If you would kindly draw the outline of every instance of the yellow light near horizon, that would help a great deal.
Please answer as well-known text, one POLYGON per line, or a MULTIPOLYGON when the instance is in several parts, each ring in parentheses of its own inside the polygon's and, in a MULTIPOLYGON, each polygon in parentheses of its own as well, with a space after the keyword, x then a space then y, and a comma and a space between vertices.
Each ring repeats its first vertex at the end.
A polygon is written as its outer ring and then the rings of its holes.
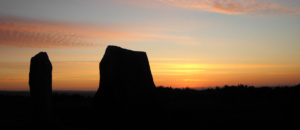
MULTIPOLYGON (((181 88, 184 87, 211 87, 229 85, 235 85, 241 83, 251 85, 285 85, 298 84, 300 80, 300 65, 280 64, 212 64, 190 63, 172 63, 150 62, 150 65, 154 81, 157 86, 169 86, 181 88)), ((52 62, 53 68, 53 90, 97 90, 99 86, 99 62, 52 62)), ((0 63, 0 86, 2 90, 28 90, 28 86, 29 62, 15 62, 3 63, 0 63)))
POLYGON ((154 79, 157 85, 161 85, 177 87, 198 87, 207 86, 205 87, 214 86, 223 86, 227 84, 231 85, 235 85, 240 83, 252 85, 265 85, 275 83, 283 80, 287 83, 295 83, 299 79, 296 75, 300 76, 300 69, 299 65, 285 64, 208 64, 186 63, 152 63, 151 68, 153 73, 154 79))

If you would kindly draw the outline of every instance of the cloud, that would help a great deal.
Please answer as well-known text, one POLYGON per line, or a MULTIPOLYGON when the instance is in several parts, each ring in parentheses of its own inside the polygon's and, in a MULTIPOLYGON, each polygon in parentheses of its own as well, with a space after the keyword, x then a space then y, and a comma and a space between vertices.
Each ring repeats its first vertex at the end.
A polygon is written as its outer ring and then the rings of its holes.
POLYGON ((73 28, 70 26, 58 23, 53 23, 38 21, 21 19, 11 18, 2 18, 0 21, 0 45, 4 45, 22 47, 39 48, 43 47, 47 48, 58 47, 67 47, 90 46, 96 45, 85 38, 75 33, 73 28))
POLYGON ((33 20, 24 19, 18 18, 0 18, 0 45, 29 48, 47 48, 70 47, 103 47, 109 43, 113 43, 146 42, 159 42, 163 41, 168 40, 174 41, 174 43, 182 42, 193 41, 194 39, 188 36, 178 35, 170 35, 162 32, 155 27, 142 26, 130 25, 108 25, 100 24, 99 26, 82 24, 52 22, 33 20))
POLYGON ((288 13, 295 13, 295 11, 286 7, 283 6, 276 3, 272 3, 265 0, 161 0, 159 1, 168 5, 173 6, 184 8, 201 10, 210 12, 214 12, 226 14, 250 14, 266 12, 288 13))

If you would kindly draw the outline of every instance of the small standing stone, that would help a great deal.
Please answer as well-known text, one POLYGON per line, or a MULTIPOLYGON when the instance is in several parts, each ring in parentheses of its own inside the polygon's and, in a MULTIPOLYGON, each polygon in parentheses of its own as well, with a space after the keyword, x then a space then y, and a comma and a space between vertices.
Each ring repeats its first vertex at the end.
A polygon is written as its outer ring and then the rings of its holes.
POLYGON ((40 125, 50 123, 52 119, 51 120, 52 114, 52 104, 51 100, 52 96, 52 65, 46 52, 41 52, 31 58, 30 68, 29 79, 30 94, 32 98, 33 104, 33 117, 34 123, 39 123, 40 125))

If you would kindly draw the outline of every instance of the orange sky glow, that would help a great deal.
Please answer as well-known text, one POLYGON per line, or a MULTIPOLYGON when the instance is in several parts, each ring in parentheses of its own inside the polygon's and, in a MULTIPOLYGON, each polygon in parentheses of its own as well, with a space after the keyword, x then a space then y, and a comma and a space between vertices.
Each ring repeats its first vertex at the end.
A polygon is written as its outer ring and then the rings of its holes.
MULTIPOLYGON (((196 87, 207 87, 224 86, 225 84, 234 85, 238 84, 261 85, 269 85, 271 84, 284 85, 292 83, 296 83, 299 81, 300 71, 300 65, 270 64, 199 64, 195 63, 191 64, 183 63, 167 63, 151 62, 150 64, 155 83, 157 86, 178 87, 176 88, 189 87, 191 88, 196 87)), ((95 90, 98 88, 99 80, 99 62, 52 62, 53 66, 53 90, 95 90)), ((0 75, 0 84, 2 85, 2 89, 7 90, 15 89, 28 90, 28 83, 29 63, 16 62, 14 63, 0 63, 2 73, 5 73, 9 75, 0 75)))

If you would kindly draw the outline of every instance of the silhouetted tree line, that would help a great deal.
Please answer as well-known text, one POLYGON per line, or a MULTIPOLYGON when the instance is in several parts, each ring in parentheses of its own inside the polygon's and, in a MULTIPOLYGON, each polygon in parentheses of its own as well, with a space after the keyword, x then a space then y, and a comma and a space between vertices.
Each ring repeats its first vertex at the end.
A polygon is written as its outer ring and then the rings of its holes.
POLYGON ((227 85, 223 87, 210 88, 202 90, 198 90, 187 88, 180 89, 178 88, 165 87, 161 86, 157 87, 157 92, 160 97, 160 99, 167 101, 178 100, 196 100, 200 99, 205 100, 217 100, 223 101, 228 103, 230 102, 234 103, 243 102, 254 102, 258 100, 259 101, 262 99, 270 101, 273 100, 279 101, 277 100, 292 99, 297 99, 300 95, 300 84, 295 86, 291 86, 269 87, 259 87, 249 86, 241 84, 242 85, 233 86, 229 86, 227 85))
MULTIPOLYGON (((294 123, 294 119, 299 117, 299 107, 300 85, 293 86, 271 87, 256 87, 244 85, 239 85, 237 86, 228 86, 213 88, 202 90, 196 90, 187 88, 183 89, 164 87, 161 86, 156 88, 156 99, 159 104, 158 111, 160 113, 155 120, 161 119, 163 122, 164 128, 177 129, 191 128, 216 129, 226 127, 238 126, 238 124, 250 125, 246 122, 256 121, 251 126, 265 126, 262 128, 274 128, 299 128, 294 123)), ((52 97, 53 104, 54 122, 56 128, 98 128, 101 123, 96 120, 95 114, 97 110, 94 106, 92 96, 83 96, 79 94, 74 94, 54 93, 52 97)), ((25 127, 30 127, 32 116, 32 99, 27 92, 22 93, 4 92, 0 92, 1 112, 3 112, 0 117, 2 126, 25 127)))

